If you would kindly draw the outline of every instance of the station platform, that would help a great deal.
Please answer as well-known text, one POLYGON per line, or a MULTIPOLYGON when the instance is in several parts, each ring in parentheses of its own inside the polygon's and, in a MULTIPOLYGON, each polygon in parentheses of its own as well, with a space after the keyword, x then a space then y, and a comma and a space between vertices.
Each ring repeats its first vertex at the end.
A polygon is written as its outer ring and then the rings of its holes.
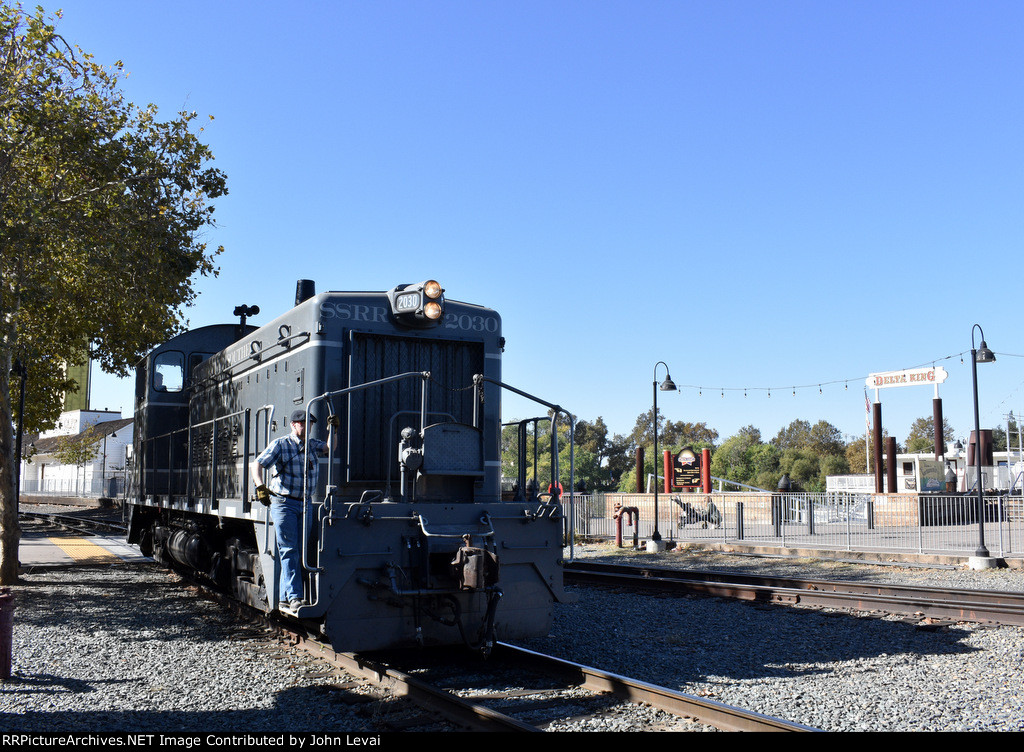
POLYGON ((141 554, 139 550, 117 537, 98 535, 86 535, 74 533, 24 531, 19 546, 19 562, 23 570, 39 567, 74 566, 153 562, 151 558, 141 554))

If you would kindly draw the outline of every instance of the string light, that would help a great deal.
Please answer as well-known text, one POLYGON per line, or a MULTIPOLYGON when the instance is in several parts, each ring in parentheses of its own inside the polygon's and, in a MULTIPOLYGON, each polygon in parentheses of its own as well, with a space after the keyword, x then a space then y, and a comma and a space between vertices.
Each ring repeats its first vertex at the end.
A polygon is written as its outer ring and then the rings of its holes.
MULTIPOLYGON (((779 387, 738 387, 729 387, 729 391, 743 391, 744 397, 748 399, 750 391, 765 391, 769 399, 772 388, 779 389, 779 387)), ((817 383, 819 395, 824 396, 823 385, 843 383, 845 392, 849 391, 850 379, 839 379, 832 381, 817 383)), ((942 360, 950 360, 958 356, 963 364, 965 352, 964 351, 930 361, 932 369, 936 367, 936 363, 942 360)), ((792 386, 791 391, 796 398, 798 389, 812 389, 816 385, 812 383, 799 386, 792 386)), ((925 361, 919 365, 912 366, 911 368, 923 368, 928 366, 929 362, 925 361)), ((724 400, 726 387, 720 387, 720 395, 724 400)), ((699 397, 703 395, 703 386, 698 386, 699 397)), ((1024 355, 1014 355, 1014 357, 1024 357, 1024 355)), ((689 388, 695 388, 692 384, 689 388)), ((862 377, 858 377, 855 382, 862 377)))

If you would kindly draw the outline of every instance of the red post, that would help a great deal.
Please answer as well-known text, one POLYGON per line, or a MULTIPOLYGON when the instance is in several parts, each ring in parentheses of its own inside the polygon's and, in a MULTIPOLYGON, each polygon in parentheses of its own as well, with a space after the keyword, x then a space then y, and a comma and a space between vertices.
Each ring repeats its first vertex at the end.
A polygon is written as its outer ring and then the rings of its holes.
POLYGON ((709 448, 702 449, 701 470, 701 474, 702 492, 706 494, 711 493, 711 453, 709 448))
POLYGON ((673 464, 670 450, 664 450, 663 455, 664 492, 669 495, 672 491, 672 487, 673 473, 672 475, 673 464))

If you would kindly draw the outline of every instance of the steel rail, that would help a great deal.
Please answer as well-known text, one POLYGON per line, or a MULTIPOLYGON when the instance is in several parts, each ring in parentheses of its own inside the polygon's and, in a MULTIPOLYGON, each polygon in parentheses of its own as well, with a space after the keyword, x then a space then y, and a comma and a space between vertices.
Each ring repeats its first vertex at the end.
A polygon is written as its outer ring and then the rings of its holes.
POLYGON ((86 534, 94 534, 97 530, 124 534, 126 530, 125 526, 111 520, 95 519, 56 514, 19 511, 19 517, 47 523, 54 527, 86 534))
MULTIPOLYGON (((726 731, 818 731, 813 728, 756 713, 539 653, 498 641, 492 657, 560 677, 574 685, 598 693, 610 693, 628 702, 647 704, 680 717, 686 717, 726 731)), ((301 639, 298 644, 310 653, 348 673, 388 689, 393 694, 406 697, 421 707, 438 713, 450 720, 475 730, 486 731, 537 732, 541 729, 479 703, 432 686, 392 666, 364 655, 338 652, 316 639, 301 639)))
POLYGON ((647 704, 680 717, 688 717, 723 730, 768 732, 773 731, 819 731, 813 728, 734 707, 580 664, 574 663, 505 643, 499 642, 495 651, 507 652, 519 665, 530 664, 541 670, 574 677, 579 685, 592 691, 612 693, 630 702, 647 704))
POLYGON ((610 582, 744 600, 793 604, 906 614, 939 619, 1024 626, 1024 593, 1000 591, 974 591, 884 584, 790 578, 603 564, 577 561, 566 565, 564 572, 567 579, 598 584, 610 582))
POLYGON ((496 731, 539 732, 538 728, 447 691, 432 686, 419 680, 407 673, 385 664, 354 653, 339 653, 317 640, 302 640, 299 645, 315 656, 351 674, 386 688, 395 695, 406 697, 419 706, 439 713, 446 718, 479 731, 496 731))

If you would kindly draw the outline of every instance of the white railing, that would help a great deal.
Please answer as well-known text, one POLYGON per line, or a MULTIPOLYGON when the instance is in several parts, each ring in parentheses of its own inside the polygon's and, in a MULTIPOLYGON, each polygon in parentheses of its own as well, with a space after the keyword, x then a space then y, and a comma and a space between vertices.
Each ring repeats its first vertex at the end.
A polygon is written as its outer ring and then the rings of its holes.
POLYGON ((107 497, 112 498, 118 498, 124 494, 125 480, 123 470, 115 473, 108 473, 107 477, 70 478, 22 479, 20 486, 20 496, 80 497, 91 498, 107 497))
MULTIPOLYGON (((816 549, 883 552, 888 551, 972 556, 979 545, 980 531, 977 496, 971 495, 940 495, 839 493, 720 493, 659 495, 657 530, 665 541, 741 543, 789 549, 816 549)), ((614 540, 619 533, 626 544, 635 537, 646 541, 654 532, 653 494, 575 494, 564 501, 572 504, 576 535, 614 540), (637 509, 637 514, 624 515, 621 524, 615 518, 616 507, 637 509)), ((992 556, 1024 555, 1024 504, 1020 495, 985 496, 983 525, 986 546, 992 556)))

